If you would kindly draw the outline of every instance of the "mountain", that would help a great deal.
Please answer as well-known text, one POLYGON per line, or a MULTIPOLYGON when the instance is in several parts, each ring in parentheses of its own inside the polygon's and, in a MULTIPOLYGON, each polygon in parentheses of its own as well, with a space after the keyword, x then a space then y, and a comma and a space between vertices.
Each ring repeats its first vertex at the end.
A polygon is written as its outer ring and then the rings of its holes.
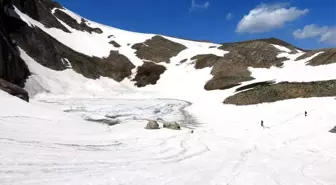
POLYGON ((0 0, 0 184, 20 185, 25 184, 167 184, 181 185, 226 184, 248 185, 257 184, 278 185, 317 184, 334 185, 336 161, 335 113, 336 79, 336 48, 308 50, 294 46, 287 42, 274 38, 269 38, 240 42, 219 44, 203 41, 189 40, 154 34, 137 33, 118 29, 91 21, 50 0, 0 0), (147 123, 157 121, 161 129, 151 130, 144 129, 147 123), (177 123, 181 126, 181 130, 169 130, 162 126, 177 123))
MULTIPOLYGON (((315 85, 303 83, 310 80, 287 79, 279 80, 279 76, 269 76, 264 79, 256 78, 253 72, 263 70, 267 73, 274 70, 284 74, 294 62, 304 69, 312 69, 308 66, 322 67, 326 64, 335 64, 336 49, 309 51, 296 47, 284 41, 274 38, 254 40, 242 42, 218 44, 186 40, 159 35, 136 33, 113 28, 90 21, 74 13, 57 3, 47 0, 20 1, 16 0, 1 0, 1 40, 2 54, 0 63, 1 67, 0 76, 3 80, 28 90, 30 96, 45 92, 54 93, 52 87, 46 87, 47 81, 43 81, 45 77, 27 64, 27 60, 33 60, 47 69, 60 72, 70 69, 88 79, 98 79, 102 77, 108 77, 117 82, 129 81, 133 86, 144 87, 160 83, 160 76, 164 75, 166 71, 193 66, 197 70, 211 67, 211 79, 203 79, 199 83, 208 91, 233 89, 243 85, 248 85, 249 90, 233 95, 224 103, 243 104, 270 102, 286 99, 304 97, 335 96, 333 88, 329 89, 329 93, 325 93, 320 90, 302 90, 315 85), (250 102, 238 97, 247 95, 259 101, 250 102), (268 99, 264 100, 256 97, 261 90, 268 99), (261 87, 261 81, 277 81, 261 87), (288 93, 300 90, 304 92, 298 93, 288 93), (22 53, 26 54, 26 58, 22 58, 22 53), (294 88, 283 88, 289 85, 294 88), (287 81, 285 86, 282 81, 287 81), (255 86, 251 84, 259 84, 255 86)), ((327 77, 313 81, 329 80, 325 82, 318 82, 320 89, 334 84, 333 77, 327 77)), ((15 91, 10 93, 16 95, 15 91)))

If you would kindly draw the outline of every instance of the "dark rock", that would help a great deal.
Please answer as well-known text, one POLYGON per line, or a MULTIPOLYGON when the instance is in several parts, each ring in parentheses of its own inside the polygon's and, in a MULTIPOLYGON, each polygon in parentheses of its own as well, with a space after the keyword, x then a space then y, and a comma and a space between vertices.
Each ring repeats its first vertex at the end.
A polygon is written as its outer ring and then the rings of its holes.
POLYGON ((184 59, 180 61, 179 64, 181 64, 185 63, 188 59, 184 59))
POLYGON ((117 48, 121 47, 118 43, 114 41, 110 41, 109 43, 113 45, 113 46, 117 48))
POLYGON ((66 28, 52 15, 51 10, 54 8, 64 8, 57 3, 56 3, 50 0, 10 0, 12 3, 14 5, 22 12, 28 15, 32 18, 42 23, 45 27, 50 28, 57 28, 70 33, 70 31, 66 28))
POLYGON ((308 62, 307 64, 313 66, 324 65, 329 64, 336 63, 336 48, 328 48, 330 49, 326 49, 316 50, 310 51, 297 58, 296 61, 308 58, 320 52, 324 52, 315 57, 309 61, 308 62))
POLYGON ((12 31, 11 36, 23 50, 37 62, 44 66, 54 70, 65 70, 68 66, 64 64, 63 59, 64 58, 68 59, 71 64, 72 68, 77 72, 84 75, 86 77, 95 79, 101 76, 109 77, 119 82, 130 75, 131 75, 131 70, 135 67, 128 58, 122 55, 115 51, 111 51, 109 56, 105 58, 92 57, 79 53, 64 45, 43 31, 36 27, 30 27, 26 25, 19 29, 12 31))
POLYGON ((85 118, 86 121, 101 123, 106 124, 109 126, 113 126, 121 123, 120 122, 119 120, 111 119, 104 118, 98 119, 89 118, 85 118))
MULTIPOLYGON (((24 61, 20 58, 20 54, 16 46, 12 41, 10 37, 10 34, 13 28, 13 18, 7 15, 7 11, 11 5, 9 1, 0 0, 0 78, 6 81, 22 87, 24 86, 25 81, 30 74, 27 66, 24 61)), ((25 24, 21 20, 21 25, 25 24)))
POLYGON ((222 58, 212 54, 206 54, 202 55, 198 55, 191 58, 191 60, 196 60, 195 63, 195 68, 198 69, 202 69, 208 67, 212 67, 218 60, 222 58))
POLYGON ((259 82, 250 84, 237 88, 236 91, 237 92, 253 88, 260 86, 264 86, 271 85, 275 83, 275 81, 267 81, 263 82, 259 82))
POLYGON ((336 125, 334 128, 329 131, 329 132, 334 133, 336 133, 336 125))
POLYGON ((247 105, 263 103, 268 102, 274 102, 282 100, 292 99, 299 98, 322 97, 329 97, 336 96, 336 80, 328 80, 330 81, 307 82, 283 82, 276 84, 272 85, 268 84, 256 86, 255 88, 238 93, 225 99, 224 103, 228 104, 243 105, 247 105))
POLYGON ((23 100, 29 102, 29 96, 27 92, 28 91, 26 91, 18 86, 14 84, 8 82, 2 79, 0 79, 0 90, 2 90, 6 92, 23 100))
POLYGON ((109 35, 108 38, 114 38, 116 36, 113 35, 109 35))
POLYGON ((134 79, 132 80, 136 82, 135 85, 138 87, 143 87, 150 84, 156 84, 159 79, 160 79, 160 75, 163 74, 166 69, 164 66, 160 65, 150 62, 144 62, 144 64, 143 65, 138 67, 137 69, 137 73, 134 79))
POLYGON ((287 48, 291 50, 292 50, 292 52, 296 53, 296 49, 303 51, 308 51, 294 46, 282 40, 275 38, 265 38, 263 39, 258 39, 245 41, 239 42, 226 43, 222 43, 222 46, 218 49, 229 50, 229 51, 233 48, 238 45, 245 44, 247 44, 257 42, 262 42, 269 45, 269 44, 273 44, 286 47, 287 48))
POLYGON ((74 29, 81 31, 85 31, 90 33, 95 32, 101 34, 102 32, 102 30, 98 28, 93 28, 89 27, 86 23, 87 22, 86 20, 82 18, 81 23, 79 23, 73 18, 64 12, 58 9, 56 11, 55 9, 54 15, 68 25, 74 29))
POLYGON ((164 62, 169 63, 171 57, 175 56, 187 47, 178 43, 173 42, 160 36, 155 36, 148 40, 147 40, 143 43, 138 43, 133 45, 132 48, 136 50, 136 55, 141 59, 152 61, 157 63, 164 62))
POLYGON ((255 79, 250 76, 251 74, 247 67, 260 68, 269 68, 273 66, 279 67, 283 67, 283 61, 288 60, 285 58, 278 58, 279 50, 268 43, 263 41, 248 41, 250 42, 234 43, 221 46, 230 51, 222 57, 220 57, 213 55, 204 55, 198 56, 199 59, 196 63, 196 68, 210 67, 213 66, 211 73, 214 77, 205 85, 205 89, 208 90, 226 89, 234 87, 241 84, 241 82, 249 81, 255 79))
POLYGON ((175 123, 165 123, 163 124, 163 128, 166 128, 174 130, 180 130, 181 128, 181 127, 178 123, 174 122, 175 123))
POLYGON ((253 80, 255 78, 250 77, 240 76, 215 76, 205 84, 204 89, 207 90, 215 90, 217 89, 224 90, 241 85, 241 82, 253 80))
POLYGON ((159 125, 156 121, 152 120, 148 121, 148 122, 145 128, 146 129, 159 129, 159 125))

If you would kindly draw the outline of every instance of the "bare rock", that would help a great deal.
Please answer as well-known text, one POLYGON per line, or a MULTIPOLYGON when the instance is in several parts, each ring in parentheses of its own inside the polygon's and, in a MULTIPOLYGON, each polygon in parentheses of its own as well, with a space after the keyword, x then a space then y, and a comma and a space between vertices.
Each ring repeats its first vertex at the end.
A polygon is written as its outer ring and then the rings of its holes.
POLYGON ((132 48, 136 50, 136 55, 141 59, 152 61, 157 63, 164 62, 169 63, 171 57, 175 56, 179 53, 186 48, 183 44, 176 43, 165 38, 160 36, 155 36, 148 40, 147 40, 143 43, 138 43, 133 45, 132 48))
POLYGON ((320 52, 324 52, 315 57, 309 61, 308 62, 307 64, 313 66, 324 65, 329 64, 336 63, 336 48, 328 48, 330 49, 326 49, 316 50, 310 51, 297 58, 296 61, 299 60, 305 59, 314 55, 320 52))
POLYGON ((30 74, 29 70, 25 62, 21 59, 19 51, 17 48, 15 43, 13 43, 10 36, 13 29, 18 29, 22 25, 26 25, 22 21, 17 19, 10 16, 6 13, 11 7, 10 2, 0 0, 0 78, 10 83, 15 84, 21 87, 25 87, 24 86, 25 81, 30 74))
POLYGON ((148 121, 148 122, 145 128, 146 129, 151 129, 149 130, 155 129, 159 129, 159 125, 157 121, 152 120, 148 121))
POLYGON ((220 48, 231 51, 222 57, 214 55, 201 55, 193 57, 192 59, 196 59, 195 66, 196 69, 201 69, 205 67, 212 67, 211 73, 214 77, 206 83, 204 87, 207 90, 222 90, 231 88, 239 85, 243 82, 253 80, 250 72, 248 69, 249 67, 258 68, 269 68, 273 66, 279 67, 283 67, 283 61, 288 60, 285 58, 278 58, 277 56, 281 51, 275 47, 268 43, 277 41, 272 39, 268 42, 259 40, 249 41, 237 43, 233 43, 223 44, 220 48))
POLYGON ((28 92, 16 85, 8 82, 2 79, 0 79, 0 90, 2 90, 6 92, 23 100, 29 102, 29 97, 28 92))
POLYGON ((144 64, 143 65, 138 67, 137 69, 137 73, 134 79, 132 80, 136 82, 135 85, 138 87, 144 87, 147 85, 151 84, 153 85, 157 83, 157 82, 160 78, 161 74, 163 74, 164 73, 166 69, 164 66, 156 64, 152 62, 144 62, 144 64))
POLYGON ((290 99, 300 98, 323 97, 331 97, 336 96, 336 80, 330 80, 328 81, 304 82, 283 82, 276 84, 272 84, 272 82, 261 83, 257 84, 251 89, 244 91, 238 93, 225 99, 224 103, 228 104, 241 105, 249 105, 262 103, 269 102, 273 102, 290 99))
POLYGON ((86 20, 82 18, 81 21, 81 23, 78 23, 77 20, 76 20, 69 15, 62 11, 58 9, 56 9, 54 15, 61 20, 71 27, 77 30, 84 31, 91 33, 93 32, 101 34, 102 33, 103 33, 101 29, 99 28, 92 28, 87 25, 87 21, 86 20))
POLYGON ((214 66, 214 65, 218 60, 222 58, 212 54, 206 54, 202 55, 197 55, 191 58, 191 60, 196 60, 195 63, 195 68, 198 69, 202 69, 206 67, 210 67, 214 66))
POLYGON ((110 41, 109 44, 110 44, 117 48, 121 47, 119 43, 118 45, 118 43, 114 41, 110 41))
POLYGON ((166 128, 174 130, 180 130, 181 128, 181 126, 176 122, 172 122, 174 123, 165 123, 164 122, 163 127, 166 128))
POLYGON ((334 128, 329 131, 329 132, 334 133, 336 133, 336 125, 334 128))

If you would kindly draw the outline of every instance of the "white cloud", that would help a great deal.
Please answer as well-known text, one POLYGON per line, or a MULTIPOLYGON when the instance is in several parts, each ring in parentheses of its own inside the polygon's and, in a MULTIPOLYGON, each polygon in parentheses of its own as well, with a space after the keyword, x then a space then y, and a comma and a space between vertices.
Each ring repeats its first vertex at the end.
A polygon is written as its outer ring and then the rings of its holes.
POLYGON ((306 25, 303 29, 299 29, 293 32, 293 36, 297 39, 313 38, 315 37, 319 38, 319 41, 331 44, 336 44, 336 27, 323 26, 321 27, 317 25, 313 24, 309 24, 311 25, 306 25))
POLYGON ((293 21, 304 15, 310 11, 307 9, 301 10, 294 7, 288 7, 288 4, 280 3, 275 4, 270 4, 272 5, 262 4, 260 5, 250 11, 249 14, 244 16, 237 26, 236 31, 241 33, 245 32, 250 33, 258 33, 270 31, 279 28, 283 27, 285 23, 293 21))
POLYGON ((199 4, 194 1, 196 0, 192 0, 190 10, 191 11, 198 9, 207 9, 210 7, 210 3, 211 2, 207 1, 202 4, 199 4))
POLYGON ((230 14, 229 12, 226 16, 226 20, 231 20, 232 19, 234 15, 230 12, 230 14))

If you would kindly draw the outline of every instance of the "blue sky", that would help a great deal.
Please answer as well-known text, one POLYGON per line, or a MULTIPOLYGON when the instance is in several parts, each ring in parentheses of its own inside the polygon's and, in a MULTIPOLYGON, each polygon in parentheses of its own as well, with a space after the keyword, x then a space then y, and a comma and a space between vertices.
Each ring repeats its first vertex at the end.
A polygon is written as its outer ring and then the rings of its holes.
POLYGON ((160 34, 198 40, 206 40, 218 43, 227 42, 240 41, 259 38, 274 37, 282 39, 299 47, 310 49, 315 48, 332 47, 336 46, 336 0, 291 0, 287 1, 255 0, 95 0, 59 0, 65 7, 79 14, 88 19, 118 28, 139 32, 160 34))

